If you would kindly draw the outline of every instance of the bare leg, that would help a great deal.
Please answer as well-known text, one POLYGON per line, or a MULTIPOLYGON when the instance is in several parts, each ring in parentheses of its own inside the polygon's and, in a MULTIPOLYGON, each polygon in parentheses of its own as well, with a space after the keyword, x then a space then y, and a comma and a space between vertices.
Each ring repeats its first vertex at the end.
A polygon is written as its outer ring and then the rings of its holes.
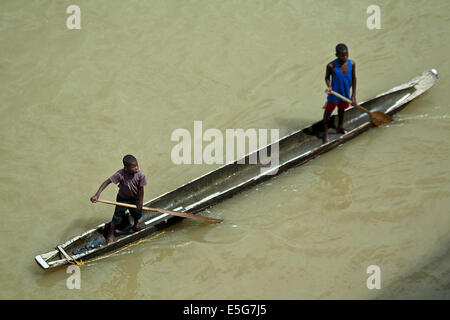
POLYGON ((112 221, 110 224, 110 228, 109 233, 107 239, 107 244, 112 243, 114 240, 114 233, 116 226, 112 221))
POLYGON ((137 231, 141 230, 141 229, 138 224, 139 220, 138 218, 133 218, 134 220, 133 230, 136 232, 137 231))
POLYGON ((344 112, 346 112, 342 109, 338 109, 338 118, 339 122, 337 132, 340 133, 344 134, 348 132, 343 128, 344 117, 344 112))
POLYGON ((329 139, 328 138, 328 124, 330 119, 330 115, 325 111, 324 110, 323 122, 324 126, 324 130, 323 143, 328 143, 329 139))

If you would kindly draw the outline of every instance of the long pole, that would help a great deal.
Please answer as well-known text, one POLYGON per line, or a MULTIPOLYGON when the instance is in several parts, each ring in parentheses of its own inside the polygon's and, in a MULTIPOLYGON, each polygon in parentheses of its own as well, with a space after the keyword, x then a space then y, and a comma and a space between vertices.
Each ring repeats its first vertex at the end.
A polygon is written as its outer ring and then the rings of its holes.
MULTIPOLYGON (((170 215, 182 217, 186 218, 190 218, 205 221, 215 223, 219 223, 223 221, 222 219, 211 218, 193 214, 173 211, 169 210, 154 208, 147 207, 143 206, 142 210, 155 212, 155 211, 168 214, 170 215)), ((97 202, 114 205, 137 209, 137 207, 138 206, 129 204, 106 200, 98 199, 97 202)))

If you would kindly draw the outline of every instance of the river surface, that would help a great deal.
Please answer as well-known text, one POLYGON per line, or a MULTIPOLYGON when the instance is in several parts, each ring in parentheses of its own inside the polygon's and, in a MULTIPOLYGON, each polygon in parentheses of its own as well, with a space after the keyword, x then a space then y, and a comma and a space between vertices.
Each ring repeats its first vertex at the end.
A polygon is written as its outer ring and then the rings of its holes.
MULTIPOLYGON (((381 29, 368 29, 366 9, 375 1, 173 1, 114 1, 108 0, 46 1, 4 0, 0 1, 0 200, 2 211, 0 259, 0 299, 375 299, 450 298, 450 139, 450 59, 450 2, 446 0, 420 1, 376 1, 381 10, 381 29), (171 158, 173 130, 184 128, 193 133, 194 121, 202 121, 203 129, 279 128, 280 138, 322 118, 325 64, 334 59, 334 47, 342 41, 348 45, 351 59, 356 60, 358 102, 366 100, 435 67, 442 80, 396 115, 393 125, 374 129, 300 167, 288 171, 207 210, 204 215, 225 219, 223 224, 209 225, 188 219, 168 229, 165 234, 110 258, 81 267, 81 289, 68 289, 66 267, 43 272, 35 263, 34 257, 111 218, 114 208, 104 204, 92 204, 89 200, 104 180, 122 167, 121 159, 127 152, 135 155, 148 180, 144 199, 149 200, 218 167, 209 164, 175 165, 171 158), (66 8, 73 3, 81 8, 81 30, 68 30, 66 8), (367 289, 368 266, 377 265, 381 273, 381 289, 367 289)), ((101 198, 113 200, 118 189, 111 184, 103 193, 101 198)))

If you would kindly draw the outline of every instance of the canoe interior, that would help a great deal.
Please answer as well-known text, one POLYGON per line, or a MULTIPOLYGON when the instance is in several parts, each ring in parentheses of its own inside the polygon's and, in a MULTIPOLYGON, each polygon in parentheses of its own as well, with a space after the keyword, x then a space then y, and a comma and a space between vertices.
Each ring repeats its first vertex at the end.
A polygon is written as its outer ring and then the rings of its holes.
MULTIPOLYGON (((249 187, 273 176, 261 174, 261 169, 269 166, 260 164, 258 150, 245 156, 245 163, 241 164, 237 161, 223 166, 155 199, 145 203, 145 206, 185 212, 196 213, 224 199, 232 196, 249 187), (258 159, 257 164, 250 164, 248 159, 256 154, 258 159)), ((279 161, 277 174, 293 166, 297 166, 321 154, 350 139, 373 126, 370 121, 370 116, 357 108, 350 108, 345 111, 344 127, 350 132, 344 135, 336 133, 337 116, 332 116, 329 127, 329 141, 326 145, 322 144, 323 126, 321 120, 307 127, 279 140, 279 161)), ((438 78, 434 71, 429 71, 421 76, 425 79, 419 81, 419 85, 414 83, 397 87, 388 92, 363 103, 361 105, 372 112, 379 111, 392 115, 400 110, 413 98, 433 85, 438 78)), ((158 213, 144 211, 140 224, 143 230, 135 233, 116 236, 114 243, 97 248, 78 255, 74 255, 75 259, 89 259, 117 249, 127 244, 138 240, 183 219, 172 216, 164 216, 158 213)), ((88 242, 104 235, 105 223, 61 245, 71 256, 73 251, 84 247, 88 242)), ((52 267, 68 263, 56 249, 40 256, 52 267)), ((274 147, 269 145, 263 149, 270 155, 274 147)))
MULTIPOLYGON (((260 164, 258 156, 258 164, 248 164, 250 155, 246 155, 246 164, 237 164, 237 162, 222 167, 167 194, 149 204, 153 207, 166 208, 173 209, 181 206, 187 208, 215 194, 219 195, 225 190, 231 190, 235 187, 245 182, 261 175, 261 169, 269 166, 260 164)), ((322 121, 318 121, 312 125, 294 134, 287 136, 279 141, 279 165, 282 166, 293 159, 310 151, 318 149, 323 145, 322 142, 323 128, 322 121)), ((379 97, 362 104, 366 108, 371 111, 386 111, 392 106, 401 98, 411 94, 415 88, 408 88, 394 93, 386 97, 379 97)), ((344 125, 349 132, 364 124, 370 122, 370 116, 356 108, 351 108, 346 111, 344 125)), ((337 116, 332 116, 329 133, 330 143, 338 139, 343 134, 336 134, 335 129, 337 125, 337 116)))

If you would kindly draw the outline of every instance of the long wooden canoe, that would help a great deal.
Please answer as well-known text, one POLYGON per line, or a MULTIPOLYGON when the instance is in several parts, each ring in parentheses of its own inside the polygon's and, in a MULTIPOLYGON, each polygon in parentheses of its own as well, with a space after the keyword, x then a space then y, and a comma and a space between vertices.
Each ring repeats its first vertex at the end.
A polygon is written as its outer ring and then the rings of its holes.
MULTIPOLYGON (((147 202, 143 205, 150 207, 192 213, 197 213, 215 204, 240 192, 244 189, 259 183, 270 178, 275 175, 262 174, 260 169, 268 166, 261 164, 249 164, 248 158, 254 153, 250 153, 245 158, 245 164, 241 164, 236 161, 225 165, 154 199, 147 202)), ((67 264, 74 261, 86 261, 115 251, 141 239, 150 236, 171 225, 184 219, 160 213, 144 211, 140 223, 142 230, 134 233, 126 233, 116 236, 115 241, 109 245, 103 244, 87 250, 86 246, 97 240, 101 240, 108 222, 100 225, 58 246, 53 250, 35 257, 36 262, 44 269, 48 269, 67 264)), ((374 126, 370 120, 370 116, 356 108, 346 109, 344 126, 349 132, 345 134, 337 134, 335 130, 337 122, 337 117, 333 116, 330 123, 329 142, 322 144, 323 126, 321 120, 309 126, 282 138, 278 141, 279 147, 279 164, 276 169, 278 174, 294 166, 298 166, 347 141, 374 126)), ((394 88, 360 104, 371 112, 379 111, 392 115, 402 109, 411 101, 432 87, 439 78, 437 71, 433 69, 427 71, 408 82, 394 88)), ((255 154, 264 149, 270 153, 271 145, 254 152, 255 154)))

